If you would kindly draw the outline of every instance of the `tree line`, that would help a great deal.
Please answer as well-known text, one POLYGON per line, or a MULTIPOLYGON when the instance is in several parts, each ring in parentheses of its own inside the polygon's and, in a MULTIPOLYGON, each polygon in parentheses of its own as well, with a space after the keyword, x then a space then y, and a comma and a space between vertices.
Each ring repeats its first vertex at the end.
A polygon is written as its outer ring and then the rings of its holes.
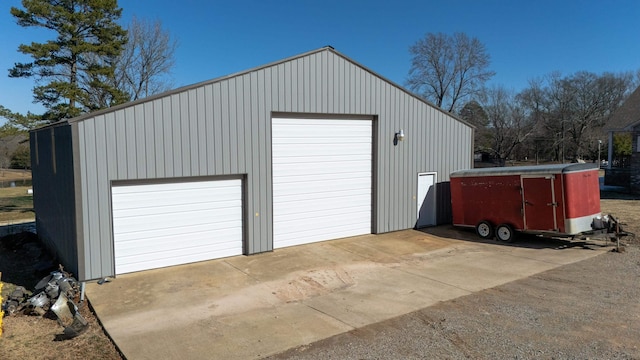
MULTIPOLYGON (((488 155, 501 165, 508 159, 534 159, 544 161, 575 161, 579 159, 597 159, 599 150, 606 149, 607 134, 603 130, 606 121, 638 85, 640 72, 604 73, 600 74, 584 71, 566 75, 555 72, 529 81, 529 85, 518 92, 499 86, 484 86, 496 72, 490 70, 490 57, 484 45, 476 38, 471 38, 461 32, 453 35, 428 33, 409 49, 412 59, 412 63, 407 82, 410 89, 439 107, 460 117, 476 127, 474 146, 476 152, 488 155)), ((630 134, 616 134, 614 150, 616 156, 630 155, 631 147, 630 134)))

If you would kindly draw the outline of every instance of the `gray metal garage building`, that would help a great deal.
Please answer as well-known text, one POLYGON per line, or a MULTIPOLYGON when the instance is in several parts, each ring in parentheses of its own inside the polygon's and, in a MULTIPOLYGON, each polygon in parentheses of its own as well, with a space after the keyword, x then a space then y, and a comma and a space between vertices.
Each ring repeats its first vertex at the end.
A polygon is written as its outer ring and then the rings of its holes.
POLYGON ((287 246, 351 236, 433 225, 450 221, 449 172, 472 167, 473 127, 428 103, 328 47, 253 69, 186 87, 31 131, 34 201, 38 234, 57 254, 60 261, 82 281, 136 271, 229 256, 260 253, 287 246))

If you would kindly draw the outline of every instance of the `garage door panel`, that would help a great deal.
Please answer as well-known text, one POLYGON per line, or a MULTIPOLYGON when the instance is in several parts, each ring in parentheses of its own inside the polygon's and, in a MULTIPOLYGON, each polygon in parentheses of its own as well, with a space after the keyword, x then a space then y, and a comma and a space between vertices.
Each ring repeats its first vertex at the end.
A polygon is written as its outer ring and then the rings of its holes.
POLYGON ((118 209, 118 217, 113 219, 115 220, 130 218, 130 216, 140 214, 142 211, 147 216, 172 214, 189 212, 192 213, 204 212, 209 213, 213 212, 214 215, 221 214, 225 214, 229 212, 229 210, 236 209, 241 205, 241 201, 237 200, 230 200, 232 201, 220 202, 219 207, 214 207, 210 202, 203 202, 187 204, 175 204, 177 205, 166 204, 155 206, 142 207, 139 202, 138 207, 121 207, 118 209))
POLYGON ((290 201, 274 204, 274 212, 278 212, 283 218, 290 214, 303 213, 319 213, 325 211, 337 213, 348 213, 347 209, 352 212, 355 209, 364 209, 370 207, 371 203, 371 198, 370 194, 363 194, 359 196, 352 196, 347 198, 339 196, 335 196, 324 199, 317 200, 312 202, 304 200, 290 201))
MULTIPOLYGON (((305 176, 310 176, 337 173, 351 173, 358 174, 358 176, 370 176, 370 166, 364 165, 362 160, 334 161, 328 162, 320 159, 315 161, 311 160, 300 163, 288 163, 278 165, 279 170, 278 177, 305 176)), ((363 160, 370 161, 370 157, 363 160)))
POLYGON ((114 204, 114 210, 133 209, 150 206, 144 204, 150 204, 154 207, 159 206, 171 206, 186 205, 202 203, 208 203, 207 199, 214 197, 220 201, 242 201, 238 194, 227 193, 221 189, 205 191, 196 189, 189 191, 176 191, 156 192, 134 193, 124 193, 113 196, 120 196, 119 201, 114 204))
MULTIPOLYGON (((303 226, 310 228, 313 227, 317 224, 319 224, 329 218, 338 220, 346 216, 353 218, 359 218, 362 220, 371 215, 371 213, 367 211, 360 211, 361 207, 352 207, 345 207, 338 212, 333 209, 317 210, 305 212, 292 212, 282 215, 282 220, 284 223, 288 222, 295 223, 301 219, 308 219, 310 223, 303 226), (359 213, 361 217, 357 217, 359 213)), ((322 227, 326 226, 326 223, 322 223, 322 227)), ((286 230, 282 231, 286 233, 286 230)))
MULTIPOLYGON (((161 223, 151 224, 147 227, 132 227, 126 231, 120 231, 117 233, 121 246, 126 245, 128 241, 141 240, 147 241, 167 236, 171 236, 174 240, 182 236, 190 236, 198 233, 205 232, 209 234, 214 231, 218 237, 230 235, 224 231, 236 231, 238 226, 242 226, 242 222, 234 219, 229 221, 213 224, 203 223, 186 226, 170 226, 161 223)), ((211 239, 210 234, 208 239, 211 239)))
POLYGON ((314 134, 321 136, 324 134, 329 137, 344 137, 348 138, 352 136, 347 130, 357 131, 359 129, 364 133, 370 133, 370 120, 329 119, 321 119, 277 118, 276 120, 279 131, 274 133, 274 138, 286 136, 286 138, 291 138, 293 133, 298 136, 303 137, 313 137, 314 134), (306 130, 312 126, 315 132, 311 133, 306 130))
MULTIPOLYGON (((159 192, 164 193, 186 192, 195 191, 216 191, 222 189, 233 189, 237 187, 237 180, 216 180, 215 183, 208 181, 200 182, 202 181, 181 182, 165 183, 145 184, 126 186, 114 186, 111 193, 115 195, 124 194, 132 194, 155 193, 159 192)), ((229 192, 224 190, 219 193, 224 193, 229 192)))
POLYGON ((160 229, 183 228, 196 226, 205 224, 209 224, 213 226, 220 223, 224 223, 230 221, 238 221, 239 212, 235 211, 222 212, 216 211, 209 211, 207 212, 185 212, 172 214, 167 213, 152 215, 132 216, 125 218, 114 219, 114 234, 119 234, 150 229, 160 229))
MULTIPOLYGON (((347 148, 357 147, 361 145, 371 143, 370 139, 367 141, 362 141, 354 140, 348 137, 341 138, 333 137, 317 137, 311 137, 292 139, 274 138, 273 146, 277 146, 302 145, 329 145, 333 147, 349 147, 347 148)), ((354 131, 353 136, 357 137, 359 134, 354 131)))
POLYGON ((335 239, 361 235, 364 233, 370 232, 370 228, 361 227, 354 224, 341 225, 341 226, 317 228, 302 228, 295 232, 278 234, 279 240, 281 243, 281 247, 300 245, 299 241, 300 237, 307 239, 309 243, 313 242, 322 241, 329 239, 335 239))
POLYGON ((365 181, 366 175, 370 174, 367 169, 363 169, 361 165, 355 164, 353 170, 350 171, 345 168, 338 168, 334 171, 331 170, 331 165, 316 163, 316 168, 310 168, 300 167, 296 173, 293 169, 283 169, 282 173, 278 172, 278 175, 274 177, 278 184, 290 182, 291 183, 295 183, 310 181, 341 180, 339 179, 357 179, 365 181))
POLYGON ((329 120, 319 119, 279 119, 273 118, 272 123, 273 145, 272 143, 274 240, 274 248, 337 238, 371 233, 372 163, 372 120, 336 119, 329 120))
POLYGON ((305 124, 282 124, 278 118, 278 132, 273 134, 273 140, 274 144, 289 143, 302 143, 301 140, 307 140, 307 143, 347 143, 370 142, 371 138, 366 137, 371 133, 370 126, 366 125, 367 121, 362 121, 363 124, 340 125, 339 122, 329 122, 323 121, 314 123, 307 120, 297 120, 300 122, 305 122, 305 124), (307 132, 307 127, 314 127, 314 133, 307 132))
POLYGON ((158 256, 162 254, 149 254, 140 258, 141 257, 131 258, 132 259, 123 258, 120 265, 121 273, 126 273, 144 270, 184 264, 194 262, 210 260, 209 253, 214 252, 220 255, 219 257, 237 256, 235 249, 230 249, 226 250, 220 249, 204 249, 204 251, 188 251, 184 249, 169 256, 158 256))
MULTIPOLYGON (((341 179, 333 180, 313 181, 309 184, 304 182, 292 182, 274 183, 273 189, 277 194, 282 194, 283 198, 286 196, 315 193, 325 193, 329 194, 333 192, 346 191, 359 191, 363 190, 363 186, 371 183, 365 179, 359 178, 357 179, 341 179)), ((280 199, 274 199, 274 203, 282 200, 280 199)), ((367 189, 369 193, 371 193, 371 189, 367 189)))
POLYGON ((312 134, 306 132, 304 126, 300 127, 288 127, 287 129, 279 128, 279 132, 273 139, 273 144, 278 146, 284 144, 305 144, 320 145, 329 144, 333 146, 351 145, 356 144, 371 143, 371 138, 365 138, 370 132, 368 128, 358 127, 345 128, 341 130, 324 130, 320 129, 312 134), (337 131, 343 131, 344 133, 338 135, 337 131), (281 131, 285 130, 286 134, 281 131))
POLYGON ((242 236, 243 232, 242 209, 242 183, 240 179, 153 184, 112 186, 113 225, 116 272, 118 274, 242 254, 242 236))
POLYGON ((286 196, 282 196, 281 201, 278 203, 298 202, 301 207, 304 203, 315 202, 324 199, 335 201, 339 201, 344 198, 352 196, 355 197, 366 196, 369 202, 371 199, 371 192, 367 189, 352 189, 354 190, 327 191, 323 192, 291 194, 286 196))
POLYGON ((307 156, 321 156, 341 154, 343 156, 347 154, 360 155, 365 155, 370 153, 370 143, 365 143, 331 144, 311 144, 306 143, 302 144, 283 144, 273 145, 273 151, 278 152, 288 151, 293 145, 298 145, 299 149, 297 149, 296 153, 290 153, 289 156, 293 158, 307 156))
POLYGON ((319 177, 323 180, 308 180, 303 177, 298 177, 299 182, 295 182, 288 179, 274 186, 274 191, 280 191, 286 193, 288 197, 290 195, 309 193, 324 193, 328 194, 339 191, 359 191, 363 189, 362 186, 369 183, 367 179, 359 178, 353 178, 341 177, 340 174, 336 174, 336 179, 331 179, 325 176, 319 177))
POLYGON ((144 197, 130 195, 126 195, 127 198, 116 204, 115 210, 122 210, 154 207, 173 206, 187 205, 204 203, 208 203, 206 199, 214 197, 219 198, 220 202, 226 201, 230 202, 230 206, 236 206, 233 202, 238 202, 240 199, 226 195, 218 195, 214 193, 206 193, 194 194, 190 196, 186 196, 183 194, 167 194, 157 193, 152 196, 144 197))
POLYGON ((193 232, 176 235, 172 234, 144 237, 145 233, 140 237, 121 241, 119 248, 119 253, 120 257, 138 255, 142 258, 148 254, 164 252, 169 256, 184 248, 217 249, 222 249, 237 248, 237 243, 231 236, 235 235, 234 231, 231 227, 226 229, 220 229, 218 241, 212 242, 208 231, 193 232), (147 246, 151 241, 154 246, 146 249, 145 254, 139 254, 139 249, 144 246, 147 246), (226 241, 220 240, 226 238, 230 239, 226 241), (170 248, 172 251, 165 251, 170 248))
POLYGON ((178 226, 174 224, 190 225, 204 223, 213 223, 237 218, 240 213, 237 209, 242 205, 237 202, 237 207, 230 207, 226 206, 221 209, 202 209, 190 211, 187 206, 166 207, 158 208, 151 207, 147 208, 141 208, 134 210, 125 210, 118 212, 118 217, 114 217, 114 226, 120 231, 127 231, 128 228, 137 224, 144 227, 147 223, 152 222, 161 224, 165 223, 167 227, 178 226))
POLYGON ((294 156, 284 159, 274 159, 272 164, 280 166, 285 166, 288 164, 307 167, 311 168, 321 163, 341 163, 347 161, 354 162, 366 160, 371 160, 371 154, 362 154, 353 154, 349 155, 335 154, 319 156, 294 156))
MULTIPOLYGON (((277 232, 277 234, 280 238, 282 240, 286 239, 295 240, 296 236, 301 236, 307 239, 319 239, 325 236, 321 234, 332 234, 336 236, 330 239, 343 238, 353 236, 362 235, 363 232, 368 233, 370 232, 370 228, 357 225, 358 224, 345 224, 338 226, 322 226, 319 224, 313 225, 315 226, 307 227, 291 228, 291 231, 287 231, 277 232)), ((326 238, 322 240, 327 240, 326 238)))
MULTIPOLYGON (((223 242, 217 243, 205 242, 206 239, 202 239, 201 243, 188 243, 174 249, 170 253, 161 249, 157 250, 151 249, 142 254, 138 253, 135 248, 124 249, 121 258, 122 263, 134 264, 136 261, 145 262, 154 259, 169 259, 175 257, 183 257, 188 254, 192 254, 194 255, 201 254, 205 256, 205 260, 210 260, 206 258, 213 251, 221 250, 224 251, 237 249, 233 241, 225 243, 223 242)), ((175 239, 165 239, 165 243, 170 242, 171 240, 175 241, 175 239)), ((202 259, 200 256, 198 259, 202 259)))

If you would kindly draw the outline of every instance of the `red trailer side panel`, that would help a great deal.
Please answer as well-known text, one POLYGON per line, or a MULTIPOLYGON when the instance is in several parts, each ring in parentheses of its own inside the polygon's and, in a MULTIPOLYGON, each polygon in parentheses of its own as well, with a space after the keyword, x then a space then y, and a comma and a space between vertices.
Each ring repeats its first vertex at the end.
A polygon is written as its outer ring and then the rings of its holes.
POLYGON ((510 175, 508 176, 491 176, 465 177, 451 178, 452 213, 454 225, 476 226, 481 220, 487 220, 496 225, 503 223, 508 223, 516 229, 522 229, 524 225, 522 215, 522 196, 520 192, 520 175, 510 175))
POLYGON ((567 203, 566 210, 566 219, 578 218, 600 213, 600 194, 599 190, 598 173, 596 169, 592 171, 586 171, 564 174, 565 199, 567 203))

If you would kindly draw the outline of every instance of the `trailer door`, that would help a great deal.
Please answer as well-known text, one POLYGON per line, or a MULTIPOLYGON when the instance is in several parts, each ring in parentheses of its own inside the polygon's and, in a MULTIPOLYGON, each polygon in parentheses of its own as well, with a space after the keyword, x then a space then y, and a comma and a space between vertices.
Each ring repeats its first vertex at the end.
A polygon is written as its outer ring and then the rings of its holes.
POLYGON ((556 216, 555 216, 557 204, 555 200, 555 195, 553 185, 554 175, 542 177, 521 177, 523 202, 524 230, 552 231, 557 231, 556 216))

